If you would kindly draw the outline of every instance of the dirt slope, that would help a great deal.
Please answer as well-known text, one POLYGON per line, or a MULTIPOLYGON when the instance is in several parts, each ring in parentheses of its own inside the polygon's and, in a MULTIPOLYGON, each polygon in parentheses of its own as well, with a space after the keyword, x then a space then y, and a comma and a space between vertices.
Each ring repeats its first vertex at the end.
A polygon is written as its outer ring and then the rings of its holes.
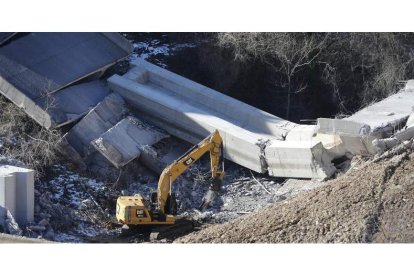
POLYGON ((311 191, 300 194, 288 201, 277 203, 271 207, 224 224, 212 226, 174 241, 184 243, 296 243, 300 242, 309 243, 333 242, 340 243, 380 242, 414 242, 414 154, 410 143, 403 153, 394 157, 376 162, 368 162, 361 165, 338 178, 330 181, 326 185, 311 191))

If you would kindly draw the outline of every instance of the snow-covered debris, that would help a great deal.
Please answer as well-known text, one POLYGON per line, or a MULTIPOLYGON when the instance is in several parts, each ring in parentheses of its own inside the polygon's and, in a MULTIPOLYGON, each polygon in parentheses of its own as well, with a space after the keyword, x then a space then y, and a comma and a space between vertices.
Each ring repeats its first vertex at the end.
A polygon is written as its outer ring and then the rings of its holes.
POLYGON ((52 168, 52 172, 55 176, 47 181, 36 183, 35 202, 36 202, 35 213, 35 219, 36 223, 27 227, 26 231, 28 235, 34 237, 40 235, 45 238, 63 242, 82 242, 86 239, 100 235, 111 235, 110 230, 107 229, 106 225, 113 217, 113 207, 117 194, 109 188, 102 182, 84 177, 70 171, 64 166, 57 165, 52 168))

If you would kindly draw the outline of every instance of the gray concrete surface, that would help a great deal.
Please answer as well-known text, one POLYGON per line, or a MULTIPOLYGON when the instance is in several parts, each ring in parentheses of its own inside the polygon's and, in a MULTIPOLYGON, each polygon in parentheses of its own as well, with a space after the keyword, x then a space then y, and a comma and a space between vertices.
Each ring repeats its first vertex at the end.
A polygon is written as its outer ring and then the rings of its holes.
POLYGON ((371 155, 377 153, 371 142, 376 138, 372 135, 370 126, 365 124, 348 120, 322 118, 318 118, 316 129, 317 135, 314 140, 320 141, 334 158, 338 158, 346 155, 349 157, 355 155, 371 155))
POLYGON ((82 157, 86 157, 91 152, 96 150, 91 144, 92 141, 100 137, 104 133, 120 121, 127 113, 127 109, 123 100, 119 95, 112 93, 106 97, 72 128, 68 133, 64 135, 63 139, 67 141, 70 146, 82 157))
POLYGON ((91 104, 95 104, 101 100, 105 91, 86 85, 78 85, 54 96, 56 105, 53 109, 50 105, 52 94, 86 77, 105 70, 119 60, 124 58, 132 52, 132 47, 127 40, 118 34, 96 33, 30 33, 0 48, 0 92, 21 108, 40 124, 47 128, 58 126, 65 124, 77 119, 86 113, 91 104), (80 104, 79 95, 83 95, 84 104, 80 104), (48 109, 54 110, 49 114, 48 109), (70 98, 78 101, 68 100, 70 98))
POLYGON ((106 97, 110 92, 106 86, 104 81, 95 80, 90 82, 74 85, 56 92, 45 97, 36 100, 33 112, 27 113, 32 117, 40 124, 47 128, 54 128, 66 125, 81 118, 106 97))
POLYGON ((161 140, 168 137, 168 135, 132 116, 128 116, 104 133, 98 138, 92 141, 92 145, 116 167, 119 168, 124 166, 134 159, 139 157, 142 151, 161 140))
POLYGON ((6 165, 2 165, 0 168, 0 206, 8 209, 19 225, 25 225, 34 220, 34 171, 29 169, 6 165))
POLYGON ((388 137, 401 127, 400 125, 406 120, 412 111, 412 107, 414 106, 414 90, 412 89, 413 83, 412 81, 408 81, 405 88, 394 94, 378 102, 368 106, 362 109, 351 116, 344 119, 343 120, 361 123, 368 125, 371 129, 371 134, 377 138, 384 138, 388 137))

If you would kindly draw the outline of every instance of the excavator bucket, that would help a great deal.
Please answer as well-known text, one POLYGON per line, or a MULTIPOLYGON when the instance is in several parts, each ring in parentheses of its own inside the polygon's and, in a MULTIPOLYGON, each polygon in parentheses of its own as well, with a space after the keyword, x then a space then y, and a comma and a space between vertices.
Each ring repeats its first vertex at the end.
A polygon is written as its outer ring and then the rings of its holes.
POLYGON ((221 173, 212 179, 211 182, 209 189, 203 198, 201 205, 200 205, 198 210, 203 211, 208 208, 213 201, 218 195, 221 188, 223 182, 224 172, 221 172, 221 173))
POLYGON ((206 210, 217 196, 218 195, 218 191, 213 190, 209 189, 203 198, 202 202, 198 209, 201 211, 202 211, 206 210))

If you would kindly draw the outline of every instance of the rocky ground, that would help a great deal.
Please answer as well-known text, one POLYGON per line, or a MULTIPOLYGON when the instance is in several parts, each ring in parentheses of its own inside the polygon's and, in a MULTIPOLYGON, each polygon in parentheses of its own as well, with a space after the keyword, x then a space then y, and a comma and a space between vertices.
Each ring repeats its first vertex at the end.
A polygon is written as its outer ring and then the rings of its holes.
MULTIPOLYGON (((33 238, 41 238, 53 241, 64 242, 123 242, 128 241, 139 242, 148 240, 143 235, 133 235, 129 238, 119 239, 121 231, 119 226, 115 227, 115 207, 116 198, 121 195, 131 195, 139 193, 148 198, 157 188, 158 175, 144 170, 142 174, 137 175, 132 183, 125 183, 125 189, 114 189, 111 183, 106 183, 80 175, 64 165, 55 165, 48 169, 48 177, 35 180, 35 221, 13 234, 18 234, 33 238)), ((230 162, 226 162, 226 175, 221 192, 209 208, 201 213, 198 208, 209 187, 209 165, 206 159, 194 165, 174 183, 173 190, 177 195, 179 217, 192 220, 204 226, 219 223, 227 222, 278 202, 286 200, 298 193, 324 185, 324 182, 292 179, 288 180, 259 175, 230 162)), ((14 160, 4 158, 0 160, 3 164, 24 165, 14 160)))
POLYGON ((354 167, 345 174, 327 182, 322 186, 311 191, 301 193, 291 199, 276 203, 269 207, 220 225, 215 225, 175 240, 180 243, 345 243, 396 242, 414 242, 414 163, 413 140, 373 160, 355 162, 354 167))

